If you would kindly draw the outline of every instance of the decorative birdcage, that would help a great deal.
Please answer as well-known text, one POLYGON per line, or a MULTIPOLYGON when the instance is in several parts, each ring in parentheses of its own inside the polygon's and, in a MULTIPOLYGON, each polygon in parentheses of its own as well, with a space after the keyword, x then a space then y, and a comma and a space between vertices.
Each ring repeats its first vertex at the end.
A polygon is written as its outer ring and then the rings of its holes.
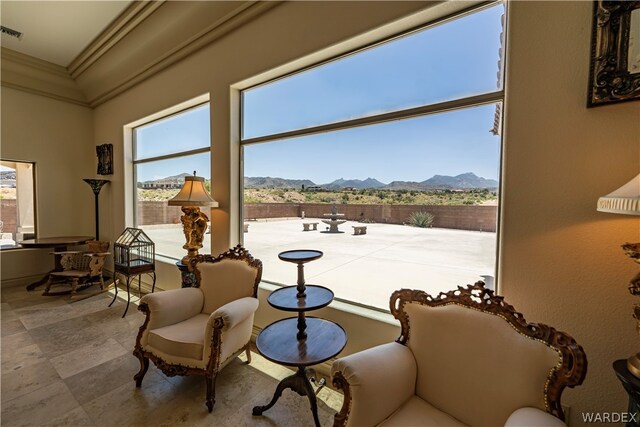
POLYGON ((126 228, 123 233, 119 236, 114 245, 114 269, 116 273, 120 273, 127 276, 136 275, 155 271, 155 245, 151 239, 145 234, 143 230, 135 228, 126 228))

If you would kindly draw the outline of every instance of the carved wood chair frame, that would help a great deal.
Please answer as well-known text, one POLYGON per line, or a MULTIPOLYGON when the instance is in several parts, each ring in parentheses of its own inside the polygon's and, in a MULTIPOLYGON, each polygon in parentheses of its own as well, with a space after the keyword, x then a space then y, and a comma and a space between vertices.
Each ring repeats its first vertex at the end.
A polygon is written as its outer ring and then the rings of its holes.
MULTIPOLYGON (((423 291, 406 289, 396 290, 390 297, 390 312, 401 324, 401 336, 395 341, 405 346, 410 336, 410 326, 409 317, 404 309, 407 303, 417 303, 434 307, 449 305, 457 305, 477 310, 500 317, 506 321, 520 334, 540 342, 557 351, 561 356, 561 363, 551 369, 544 388, 544 399, 546 411, 564 421, 565 417, 561 405, 561 395, 565 387, 574 387, 583 383, 587 370, 587 359, 583 348, 569 335, 545 324, 527 323, 523 315, 515 310, 514 307, 504 301, 504 297, 496 295, 492 290, 485 288, 484 282, 480 281, 445 293, 443 292, 434 297, 423 291)), ((338 372, 333 377, 333 385, 344 392, 344 401, 341 410, 334 417, 334 427, 346 425, 351 405, 351 394, 347 380, 338 372)))
MULTIPOLYGON (((178 364, 167 363, 159 357, 143 349, 141 343, 143 334, 149 324, 151 312, 148 304, 142 302, 137 309, 145 314, 145 320, 138 333, 133 353, 140 361, 140 370, 134 377, 137 387, 141 386, 144 377, 148 369, 150 360, 166 375, 170 377, 176 376, 199 375, 204 376, 207 388, 206 393, 206 406, 211 413, 215 402, 215 380, 218 373, 224 365, 220 365, 220 354, 222 342, 222 331, 225 325, 223 318, 215 318, 210 342, 211 354, 205 369, 185 366, 178 364)), ((216 263, 227 259, 244 261, 250 266, 257 269, 256 279, 253 285, 253 297, 257 299, 257 291, 262 275, 262 262, 258 259, 254 259, 252 255, 240 245, 237 246, 215 257, 211 255, 198 255, 189 262, 189 270, 195 273, 196 281, 194 287, 200 287, 201 281, 201 274, 197 267, 198 263, 216 263)), ((227 360, 231 360, 238 355, 245 351, 247 358, 247 363, 251 363, 250 348, 250 343, 248 343, 227 360)))

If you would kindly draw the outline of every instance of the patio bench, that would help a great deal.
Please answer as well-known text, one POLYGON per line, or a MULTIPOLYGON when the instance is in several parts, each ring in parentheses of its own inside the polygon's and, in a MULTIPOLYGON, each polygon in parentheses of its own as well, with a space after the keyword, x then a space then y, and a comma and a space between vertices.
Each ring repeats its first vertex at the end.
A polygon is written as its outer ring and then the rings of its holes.
POLYGON ((308 223, 303 223, 303 231, 316 231, 317 229, 318 222, 306 222, 308 223), (313 228, 310 228, 311 227, 313 228))
POLYGON ((354 235, 362 235, 366 234, 367 226, 352 226, 354 230, 354 235))

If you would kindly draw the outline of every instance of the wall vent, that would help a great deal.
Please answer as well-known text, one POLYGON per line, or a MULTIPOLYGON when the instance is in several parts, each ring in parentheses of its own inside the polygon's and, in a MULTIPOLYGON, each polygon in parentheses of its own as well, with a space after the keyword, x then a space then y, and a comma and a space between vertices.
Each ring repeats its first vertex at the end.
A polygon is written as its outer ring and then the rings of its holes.
POLYGON ((0 26, 0 33, 5 34, 11 37, 17 38, 17 39, 21 40, 24 34, 20 32, 9 28, 4 26, 0 26))

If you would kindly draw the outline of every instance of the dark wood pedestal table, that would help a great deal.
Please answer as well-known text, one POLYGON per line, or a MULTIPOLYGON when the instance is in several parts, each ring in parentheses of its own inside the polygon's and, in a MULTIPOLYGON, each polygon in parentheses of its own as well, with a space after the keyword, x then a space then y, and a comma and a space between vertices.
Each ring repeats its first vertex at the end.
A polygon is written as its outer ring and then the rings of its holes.
MULTIPOLYGON (((94 238, 90 236, 67 236, 63 237, 54 237, 30 239, 20 242, 20 246, 27 248, 53 248, 55 252, 63 252, 67 251, 68 246, 80 245, 84 244, 88 241, 94 238)), ((25 288, 28 292, 47 282, 51 272, 62 270, 60 255, 55 255, 54 261, 55 263, 54 269, 49 272, 36 282, 30 284, 25 288)), ((54 293, 57 295, 67 294, 72 291, 64 291, 59 293, 54 293)))
POLYGON ((275 405, 284 390, 288 388, 309 399, 312 413, 316 427, 320 427, 316 396, 308 377, 307 367, 327 361, 340 353, 346 344, 347 337, 343 328, 334 322, 315 317, 306 317, 305 312, 320 309, 330 304, 334 296, 333 292, 325 287, 313 285, 305 286, 304 275, 304 264, 320 258, 324 253, 314 250, 296 250, 279 253, 279 258, 284 261, 298 264, 298 279, 297 286, 285 287, 272 292, 268 298, 269 304, 279 310, 297 312, 298 316, 277 321, 264 328, 255 340, 259 353, 272 362, 297 368, 296 373, 282 380, 278 385, 271 401, 266 406, 255 406, 252 414, 258 416, 275 405))

